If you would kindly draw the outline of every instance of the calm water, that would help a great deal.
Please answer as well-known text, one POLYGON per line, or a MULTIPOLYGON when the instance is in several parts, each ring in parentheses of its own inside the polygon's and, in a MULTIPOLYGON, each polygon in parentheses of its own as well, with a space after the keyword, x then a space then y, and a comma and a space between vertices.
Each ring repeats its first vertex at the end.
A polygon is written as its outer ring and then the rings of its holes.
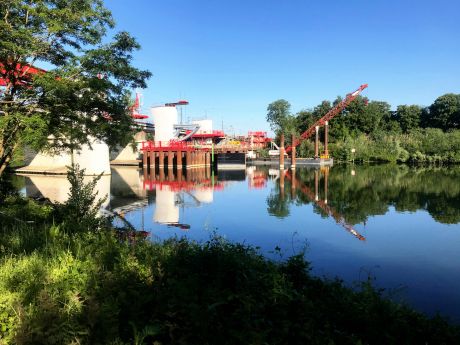
MULTIPOLYGON (((307 259, 312 262, 314 274, 333 278, 338 275, 350 286, 371 276, 377 286, 386 288, 394 299, 406 301, 418 309, 432 314, 438 311, 460 323, 460 167, 442 168, 412 168, 405 166, 335 166, 328 170, 298 169, 294 174, 288 170, 282 175, 279 170, 265 167, 252 167, 239 171, 220 171, 214 176, 206 171, 195 171, 187 176, 169 175, 144 176, 140 170, 127 167, 113 169, 112 177, 103 177, 98 186, 100 195, 110 194, 106 206, 119 212, 138 229, 148 231, 152 240, 165 239, 174 236, 206 241, 214 232, 232 241, 244 242, 259 247, 264 254, 274 259, 285 258, 306 248, 307 259)), ((31 195, 42 195, 54 201, 64 201, 69 190, 65 178, 33 176, 25 179, 24 193, 31 195)))

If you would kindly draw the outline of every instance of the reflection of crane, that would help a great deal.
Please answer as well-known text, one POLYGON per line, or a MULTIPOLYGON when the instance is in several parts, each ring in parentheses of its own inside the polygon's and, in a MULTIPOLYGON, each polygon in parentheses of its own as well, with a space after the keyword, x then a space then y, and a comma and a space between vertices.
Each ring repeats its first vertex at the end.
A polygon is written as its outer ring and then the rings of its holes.
MULTIPOLYGON (((365 237, 358 233, 351 225, 347 223, 343 216, 338 213, 335 209, 331 207, 323 200, 317 200, 315 193, 303 183, 296 178, 295 179, 295 183, 299 186, 301 190, 306 196, 326 213, 331 217, 340 225, 344 228, 350 233, 361 241, 365 241, 365 237)), ((290 171, 286 172, 286 177, 292 181, 292 177, 290 171)))
MULTIPOLYGON (((340 102, 325 115, 314 123, 311 127, 301 134, 299 138, 296 138, 290 146, 286 148, 285 152, 291 152, 292 148, 298 146, 302 142, 312 136, 316 131, 316 127, 323 126, 329 121, 339 114, 344 109, 366 88, 367 88, 368 84, 362 84, 357 90, 352 93, 347 94, 345 98, 340 102)), ((325 152, 325 155, 328 156, 328 152, 325 152)))

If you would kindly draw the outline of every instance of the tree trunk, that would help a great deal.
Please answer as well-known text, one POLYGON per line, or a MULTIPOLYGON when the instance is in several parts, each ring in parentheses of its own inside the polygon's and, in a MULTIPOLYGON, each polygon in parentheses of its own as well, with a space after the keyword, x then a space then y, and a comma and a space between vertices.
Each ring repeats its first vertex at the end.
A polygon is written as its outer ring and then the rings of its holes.
POLYGON ((4 157, 0 158, 0 178, 7 167, 9 162, 11 158, 12 157, 7 157, 3 158, 4 157))

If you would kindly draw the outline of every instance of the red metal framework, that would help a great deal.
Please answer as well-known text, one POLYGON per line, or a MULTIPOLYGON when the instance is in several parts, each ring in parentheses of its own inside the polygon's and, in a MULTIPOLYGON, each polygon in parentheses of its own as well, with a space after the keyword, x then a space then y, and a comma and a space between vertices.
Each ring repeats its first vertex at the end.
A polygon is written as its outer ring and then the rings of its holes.
POLYGON ((170 107, 175 107, 179 105, 179 106, 184 105, 188 105, 189 103, 188 101, 184 100, 180 100, 176 102, 165 103, 165 106, 170 107))
POLYGON ((46 70, 41 69, 28 64, 22 65, 18 63, 16 65, 14 71, 6 71, 4 64, 0 63, 0 86, 7 86, 10 80, 16 80, 16 83, 20 85, 26 85, 30 83, 33 75, 46 73, 46 70))
POLYGON ((341 113, 341 111, 345 109, 353 100, 357 98, 360 93, 366 88, 368 87, 368 84, 363 84, 355 91, 346 95, 345 99, 344 99, 333 108, 325 115, 313 124, 313 125, 300 135, 300 137, 295 139, 291 146, 286 148, 285 152, 291 152, 292 148, 298 146, 302 142, 312 136, 315 132, 315 128, 318 126, 324 126, 327 120, 329 121, 341 113))
MULTIPOLYGON (((219 130, 213 130, 212 132, 206 133, 196 133, 192 135, 192 139, 195 138, 221 138, 225 137, 225 133, 223 131, 219 130)), ((186 134, 190 134, 192 131, 187 129, 186 134)))
POLYGON ((140 107, 141 109, 140 100, 140 94, 136 92, 136 96, 135 101, 132 107, 130 108, 131 112, 131 117, 135 119, 145 119, 149 117, 148 115, 140 114, 140 107))
MULTIPOLYGON (((198 149, 194 143, 181 141, 176 141, 172 140, 168 142, 165 142, 143 141, 142 144, 141 150, 145 152, 146 151, 152 151, 156 152, 161 151, 194 151, 198 149)), ((198 148, 202 151, 209 151, 209 148, 198 148)))
POLYGON ((210 179, 205 179, 198 182, 194 181, 161 181, 154 179, 149 179, 143 181, 143 188, 148 190, 152 190, 157 189, 162 190, 167 187, 172 191, 176 192, 183 191, 208 190, 213 190, 220 191, 224 189, 225 185, 223 182, 210 179))

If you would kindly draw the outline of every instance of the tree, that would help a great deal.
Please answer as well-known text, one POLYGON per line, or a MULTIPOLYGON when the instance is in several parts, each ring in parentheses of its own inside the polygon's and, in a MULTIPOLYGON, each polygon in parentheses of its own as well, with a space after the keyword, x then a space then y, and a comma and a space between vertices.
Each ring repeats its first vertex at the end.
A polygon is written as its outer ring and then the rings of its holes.
POLYGON ((285 130, 288 125, 292 122, 292 117, 290 114, 290 103, 284 99, 280 99, 269 104, 267 108, 267 112, 266 119, 269 123, 272 130, 277 134, 285 130))
POLYGON ((419 127, 421 122, 422 110, 421 106, 415 105, 398 105, 395 115, 397 121, 399 122, 400 126, 404 133, 408 132, 419 127))
POLYGON ((426 124, 427 127, 434 127, 443 129, 445 131, 451 129, 456 129, 460 128, 460 94, 449 93, 444 95, 437 98, 433 104, 429 107, 429 111, 427 115, 426 124))
POLYGON ((86 143, 91 144, 90 137, 102 140, 111 145, 128 141, 133 123, 128 111, 129 99, 129 88, 144 87, 151 73, 131 66, 132 53, 141 47, 126 31, 116 34, 110 43, 104 43, 107 29, 114 28, 114 23, 111 14, 103 5, 103 0, 0 0, 0 174, 5 170, 15 150, 21 145, 27 144, 36 149, 60 150, 65 149, 76 149, 86 143), (50 67, 48 71, 36 70, 33 66, 40 63, 50 67), (46 140, 51 135, 55 140, 46 140))

